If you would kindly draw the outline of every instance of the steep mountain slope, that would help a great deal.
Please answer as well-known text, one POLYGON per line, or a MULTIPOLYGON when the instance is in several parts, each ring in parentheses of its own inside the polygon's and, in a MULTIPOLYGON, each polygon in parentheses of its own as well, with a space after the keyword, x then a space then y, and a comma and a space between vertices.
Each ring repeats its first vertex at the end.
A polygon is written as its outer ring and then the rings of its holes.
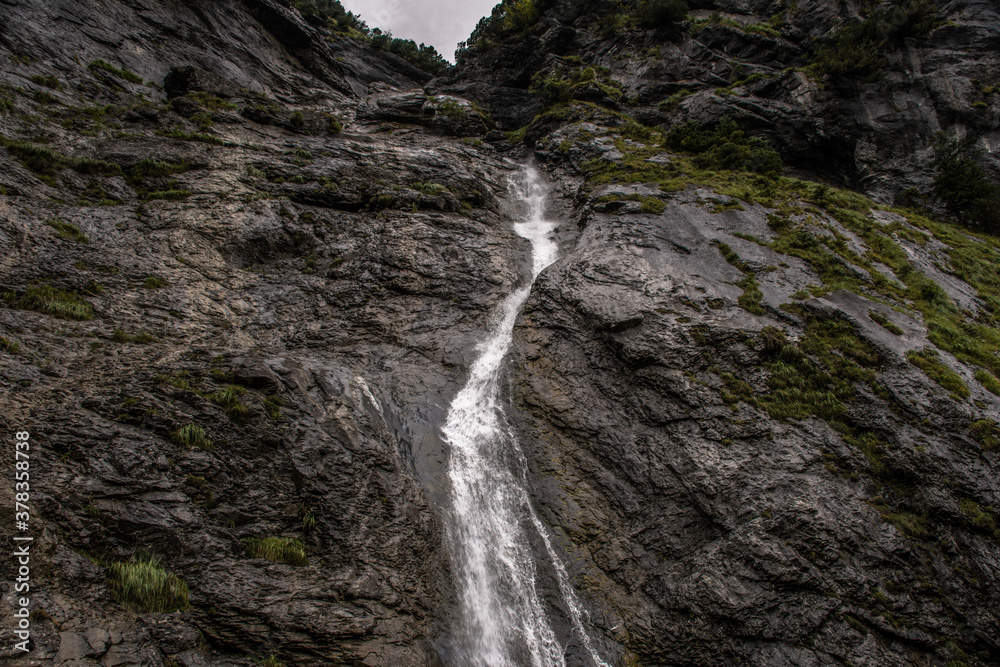
MULTIPOLYGON (((942 168, 933 161, 937 131, 968 137, 985 149, 996 148, 998 108, 991 102, 999 22, 995 8, 976 3, 946 2, 925 32, 906 33, 920 15, 908 13, 863 58, 846 53, 851 27, 816 40, 839 22, 865 27, 888 15, 869 2, 866 19, 834 2, 777 8, 720 2, 656 29, 643 24, 642 7, 622 16, 623 3, 535 3, 535 14, 512 2, 479 28, 457 71, 430 86, 480 99, 562 177, 581 180, 579 234, 570 251, 541 278, 519 332, 518 365, 511 378, 525 443, 532 443, 537 500, 561 534, 598 619, 636 664, 996 664, 998 653, 997 486, 997 240, 932 221, 915 211, 888 207, 903 192, 942 215, 942 168), (821 185, 778 175, 779 154, 790 172, 823 180, 821 185), (830 186, 838 182, 866 190, 874 199, 830 186), (832 71, 836 57, 850 62, 848 73, 832 71)), ((991 154, 967 158, 984 182, 997 164, 991 154)), ((998 201, 994 196, 980 227, 995 225, 998 201)))
MULTIPOLYGON (((35 550, 31 665, 74 660, 121 664, 229 664, 240 654, 263 659, 274 653, 296 664, 425 664, 451 592, 437 519, 412 467, 409 449, 435 433, 432 423, 462 377, 478 326, 520 273, 524 247, 499 211, 509 166, 441 133, 463 133, 464 105, 445 99, 446 115, 421 95, 380 106, 381 86, 417 87, 412 66, 347 39, 328 42, 296 13, 274 2, 72 3, 4 2, 0 44, 3 87, 2 214, 3 428, 31 430, 35 550), (114 567, 149 553, 190 587, 190 610, 180 614, 134 614, 116 601, 114 567), (246 541, 270 537, 303 541, 309 564, 273 563, 256 556, 246 541), (387 122, 400 117, 435 126, 438 135, 387 122)), ((13 561, 3 559, 3 628, 13 628, 13 561)), ((3 484, 4 546, 12 550, 13 487, 3 484)), ((439 467, 425 467, 427 488, 438 484, 439 467)), ((5 658, 19 657, 8 634, 4 636, 5 658)), ((299 561, 292 541, 279 559, 299 561)))
MULTIPOLYGON (((32 432, 32 653, 13 651, 13 560, 1 561, 3 656, 14 664, 193 665, 449 665, 454 586, 440 522, 449 494, 440 428, 498 305, 529 276, 529 247, 512 229, 507 182, 517 164, 533 155, 548 171, 562 257, 540 275, 517 326, 504 397, 526 455, 532 496, 588 612, 592 640, 612 665, 1000 665, 1000 553, 998 465, 1000 454, 1000 242, 988 235, 998 139, 997 8, 984 1, 868 3, 703 0, 686 14, 670 2, 511 1, 478 28, 456 67, 435 78, 397 57, 317 25, 280 0, 47 2, 0 0, 0 245, 1 425, 32 432), (159 598, 129 595, 128 576, 143 571, 171 582, 159 598)), ((552 574, 540 567, 539 585, 560 638, 572 635, 552 574)), ((2 545, 13 550, 13 487, 1 486, 2 545)), ((590 664, 571 641, 567 664, 590 664)))

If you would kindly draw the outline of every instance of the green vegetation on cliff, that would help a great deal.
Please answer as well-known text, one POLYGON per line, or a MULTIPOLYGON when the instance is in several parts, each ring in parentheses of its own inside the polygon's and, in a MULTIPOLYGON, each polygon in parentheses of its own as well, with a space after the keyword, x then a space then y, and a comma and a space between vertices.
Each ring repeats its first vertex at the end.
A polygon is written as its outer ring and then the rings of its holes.
POLYGON ((338 0, 292 0, 292 5, 304 15, 316 17, 324 22, 331 31, 365 42, 377 49, 389 52, 401 57, 417 67, 433 74, 437 74, 450 65, 433 47, 422 43, 418 45, 412 40, 392 37, 390 33, 384 33, 378 28, 370 29, 358 15, 346 10, 338 0))

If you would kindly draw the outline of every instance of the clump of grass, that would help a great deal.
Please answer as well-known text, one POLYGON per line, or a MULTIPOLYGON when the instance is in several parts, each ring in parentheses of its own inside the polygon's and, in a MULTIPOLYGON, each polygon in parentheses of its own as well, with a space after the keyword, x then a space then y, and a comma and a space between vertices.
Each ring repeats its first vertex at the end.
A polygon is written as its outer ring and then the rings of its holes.
POLYGON ((33 99, 41 104, 55 104, 60 102, 58 97, 44 90, 36 90, 32 96, 33 99))
POLYGON ((132 337, 132 342, 136 344, 147 344, 152 342, 156 340, 154 336, 148 332, 144 332, 132 337))
POLYGON ((869 310, 869 317, 878 324, 891 333, 898 335, 903 335, 904 331, 885 316, 877 311, 872 309, 873 310, 869 310))
POLYGON ((886 479, 892 479, 892 473, 884 461, 884 457, 885 451, 890 447, 887 443, 871 433, 864 433, 859 436, 844 436, 844 441, 859 448, 868 461, 873 475, 879 478, 886 479))
POLYGON ((742 401, 767 413, 771 418, 785 420, 815 416, 849 431, 842 419, 847 410, 846 404, 856 397, 855 383, 875 386, 875 371, 881 361, 874 349, 859 337, 851 324, 838 320, 818 320, 800 312, 809 322, 803 336, 797 344, 788 341, 782 332, 772 327, 762 331, 762 368, 768 372, 765 392, 758 392, 731 372, 719 373, 726 389, 722 392, 723 401, 731 404, 742 401))
POLYGON ((189 197, 193 194, 190 190, 182 189, 170 189, 166 190, 159 190, 147 193, 143 198, 147 200, 156 200, 177 201, 185 199, 189 197))
POLYGON ((11 354, 19 354, 21 347, 19 343, 2 336, 0 336, 0 348, 7 352, 11 354))
POLYGON ((16 142, 0 138, 0 143, 17 159, 29 169, 37 174, 52 177, 58 170, 69 166, 70 161, 67 157, 44 146, 37 146, 29 142, 16 142))
POLYGON ((285 667, 284 663, 279 660, 276 656, 272 654, 267 658, 260 663, 262 667, 285 667))
POLYGON ((174 574, 166 571, 161 565, 159 560, 147 555, 141 555, 129 561, 110 564, 108 578, 112 593, 119 602, 126 607, 144 612, 169 612, 186 609, 190 606, 188 584, 174 574))
POLYGON ((171 163, 150 158, 145 158, 128 170, 127 181, 130 185, 139 186, 148 178, 160 177, 173 174, 181 173, 187 170, 187 165, 184 163, 171 163))
POLYGON ((58 238, 84 244, 89 244, 89 238, 76 226, 70 223, 65 222, 58 218, 54 218, 46 221, 46 224, 56 230, 58 238))
POLYGON ((1000 382, 994 374, 983 369, 977 369, 975 372, 975 379, 986 389, 995 395, 1000 396, 1000 382))
POLYGON ((301 519, 301 523, 304 534, 308 535, 316 529, 316 521, 315 516, 311 508, 307 504, 303 503, 299 507, 299 515, 301 519))
POLYGON ((33 75, 28 78, 29 80, 36 84, 57 90, 61 90, 63 86, 62 82, 56 77, 52 75, 33 75))
POLYGON ((48 183, 52 184, 51 179, 60 169, 71 167, 83 174, 120 175, 122 171, 119 165, 107 161, 89 158, 71 158, 43 146, 38 146, 29 142, 16 142, 7 140, 0 137, 0 145, 4 146, 10 153, 29 169, 37 174, 48 177, 48 183))
POLYGON ((268 396, 263 399, 263 405, 267 417, 273 421, 278 421, 281 417, 281 407, 284 405, 282 400, 279 396, 276 395, 272 396, 268 396))
POLYGON ((737 302, 744 310, 757 315, 763 315, 767 312, 760 303, 763 295, 756 280, 755 272, 751 270, 747 264, 743 262, 731 247, 723 243, 718 243, 717 246, 726 261, 745 274, 745 277, 735 284, 744 290, 737 302))
POLYGON ((197 387, 188 371, 182 371, 172 375, 162 374, 157 375, 154 379, 155 383, 159 385, 167 385, 179 389, 193 392, 197 391, 197 387))
POLYGON ((659 110, 663 112, 668 112, 673 110, 687 97, 694 93, 686 88, 671 94, 667 99, 660 102, 658 106, 659 110))
POLYGON ((107 72, 119 78, 135 84, 142 84, 143 80, 140 76, 124 68, 118 68, 103 60, 99 59, 88 63, 88 69, 95 74, 101 71, 107 72))
POLYGON ((191 447, 208 451, 213 451, 214 445, 202 427, 192 422, 181 427, 170 434, 170 439, 175 443, 182 446, 191 447))
POLYGON ((275 562, 285 563, 291 565, 307 565, 308 561, 305 551, 305 545, 302 541, 292 538, 272 537, 262 538, 251 538, 245 541, 245 546, 248 556, 252 558, 263 558, 275 562))
POLYGON ((903 534, 914 538, 921 538, 927 536, 927 531, 925 525, 926 521, 924 517, 917 516, 911 513, 884 513, 881 518, 893 525, 903 534))
POLYGON ((204 108, 211 110, 235 110, 239 108, 238 105, 229 102, 215 95, 209 93, 198 91, 187 93, 187 97, 192 99, 204 108))
POLYGON ((988 533, 992 533, 997 530, 997 521, 995 516, 970 499, 967 499, 960 502, 960 509, 967 518, 973 527, 988 533))
POLYGON ((987 419, 981 419, 972 422, 970 426, 970 434, 973 439, 981 445, 984 450, 991 451, 1000 447, 1000 429, 995 421, 987 419))
POLYGON ((209 395, 209 400, 224 409, 229 417, 235 421, 241 421, 247 417, 248 413, 248 408, 240 401, 240 397, 247 391, 244 387, 237 385, 230 385, 209 395))
POLYGON ((3 299, 9 307, 40 312, 62 319, 77 320, 88 320, 93 318, 93 306, 85 300, 80 299, 76 292, 65 291, 48 285, 37 285, 27 287, 22 295, 11 292, 3 293, 3 299))
POLYGON ((219 369, 212 369, 210 372, 211 376, 218 382, 223 383, 232 383, 235 374, 231 371, 226 371, 219 369))
POLYGON ((941 362, 937 351, 926 347, 923 351, 910 351, 905 355, 908 361, 922 370, 933 381, 948 391, 953 399, 960 402, 970 397, 970 390, 961 377, 941 362))
POLYGON ((661 199, 654 197, 647 197, 642 200, 641 209, 642 213, 660 214, 665 210, 666 204, 661 199))
POLYGON ((72 161, 72 165, 73 169, 81 173, 91 175, 104 175, 111 176, 124 174, 121 168, 118 164, 99 159, 85 158, 79 158, 72 161))
POLYGON ((143 286, 148 289, 158 289, 163 287, 168 284, 167 280, 154 275, 150 275, 145 279, 143 286))

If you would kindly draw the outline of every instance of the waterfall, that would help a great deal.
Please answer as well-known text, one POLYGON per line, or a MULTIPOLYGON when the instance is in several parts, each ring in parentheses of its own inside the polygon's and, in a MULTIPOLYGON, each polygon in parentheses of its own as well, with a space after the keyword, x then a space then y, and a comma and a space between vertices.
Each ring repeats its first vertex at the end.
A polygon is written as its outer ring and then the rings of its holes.
POLYGON ((551 236, 557 224, 545 219, 546 189, 536 169, 527 166, 511 184, 512 197, 523 207, 523 220, 514 225, 515 232, 532 243, 532 275, 527 284, 510 294, 500 305, 482 342, 466 383, 450 405, 442 435, 450 448, 448 472, 452 488, 452 508, 448 514, 447 531, 454 558, 460 605, 455 639, 463 667, 565 667, 565 653, 552 628, 537 586, 536 557, 529 538, 531 530, 545 547, 545 556, 556 577, 562 602, 575 635, 594 665, 608 667, 595 650, 583 625, 583 612, 564 567, 552 545, 546 528, 533 510, 526 487, 526 460, 504 414, 499 398, 501 367, 511 344, 515 321, 526 301, 536 276, 556 259, 558 248, 551 236))

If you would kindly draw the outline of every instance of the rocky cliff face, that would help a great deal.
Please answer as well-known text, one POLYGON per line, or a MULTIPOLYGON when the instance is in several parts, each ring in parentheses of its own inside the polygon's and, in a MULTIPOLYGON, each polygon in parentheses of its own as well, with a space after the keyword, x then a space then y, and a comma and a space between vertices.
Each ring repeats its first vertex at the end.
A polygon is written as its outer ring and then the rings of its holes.
MULTIPOLYGON (((580 2, 539 3, 536 14, 470 48, 457 68, 434 80, 400 59, 313 26, 280 1, 51 3, 0 0, 0 159, 3 427, 32 432, 33 650, 24 657, 5 633, 3 655, 14 664, 195 665, 431 665, 444 663, 455 593, 440 523, 448 498, 439 428, 496 307, 530 270, 527 243, 511 231, 506 180, 530 152, 548 168, 563 256, 540 276, 516 331, 509 375, 510 415, 526 451, 533 496, 590 614, 590 630, 611 665, 983 665, 1000 663, 1000 564, 998 250, 996 240, 938 220, 945 207, 927 197, 924 212, 890 206, 907 187, 930 193, 935 132, 945 130, 997 148, 996 8, 969 0, 941 3, 931 29, 880 41, 875 73, 802 71, 864 9, 833 4, 701 3, 686 21, 652 28, 580 2), (152 612, 123 593, 121 571, 149 557, 188 584, 188 603, 152 612), (785 177, 758 166, 771 151, 746 136, 762 137, 785 160, 785 177), (725 115, 741 126, 723 142, 708 133, 725 115), (667 130, 689 120, 686 145, 667 130)), ((4 485, 0 502, 4 546, 13 548, 13 487, 4 485)), ((3 560, 3 631, 13 627, 13 564, 3 560)))

